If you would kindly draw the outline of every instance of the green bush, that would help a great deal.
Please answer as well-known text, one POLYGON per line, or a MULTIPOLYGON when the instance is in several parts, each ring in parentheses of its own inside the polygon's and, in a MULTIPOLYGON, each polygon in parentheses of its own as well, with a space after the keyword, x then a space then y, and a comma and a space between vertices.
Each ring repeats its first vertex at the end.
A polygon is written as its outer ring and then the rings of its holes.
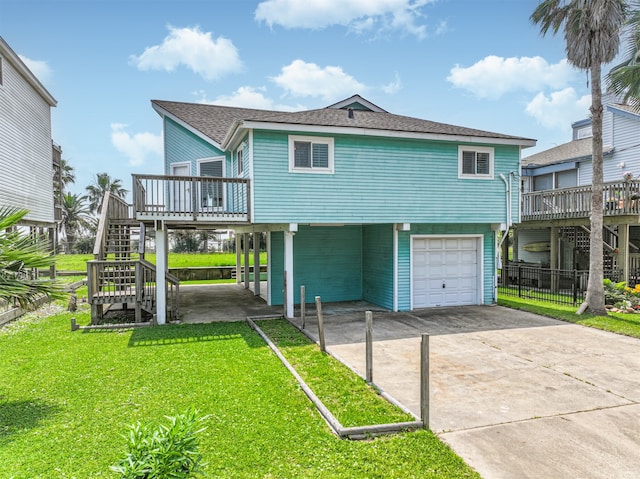
POLYGON ((199 417, 197 411, 192 410, 172 417, 166 416, 168 424, 147 425, 143 426, 139 422, 131 426, 128 433, 124 436, 127 442, 128 454, 118 465, 110 468, 120 474, 120 479, 186 479, 202 474, 202 456, 198 451, 198 442, 197 435, 203 431, 206 427, 200 427, 206 417, 199 417))
POLYGON ((605 300, 605 304, 612 305, 618 308, 624 309, 631 308, 638 310, 640 307, 640 285, 637 285, 633 288, 628 287, 626 282, 619 282, 615 283, 609 279, 605 279, 604 282, 605 300))

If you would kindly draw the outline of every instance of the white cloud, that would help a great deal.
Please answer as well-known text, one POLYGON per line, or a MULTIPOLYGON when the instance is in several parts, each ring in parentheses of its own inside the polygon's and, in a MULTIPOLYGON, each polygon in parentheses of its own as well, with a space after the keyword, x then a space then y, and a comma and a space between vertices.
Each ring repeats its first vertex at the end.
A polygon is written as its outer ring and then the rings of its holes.
POLYGON ((394 94, 401 90, 402 88, 402 83, 400 78, 397 72, 396 72, 393 80, 387 84, 382 86, 381 88, 384 93, 389 94, 394 94))
POLYGON ((52 71, 47 62, 37 60, 33 60, 21 55, 17 55, 28 68, 38 79, 42 83, 46 83, 51 77, 52 71))
POLYGON ((212 100, 208 99, 205 93, 201 91, 195 93, 200 96, 198 103, 212 104, 216 105, 277 111, 298 111, 306 109, 304 106, 299 104, 294 106, 291 105, 277 104, 271 99, 266 96, 266 87, 260 87, 242 86, 235 91, 230 95, 221 95, 212 100))
POLYGON ((314 63, 308 63, 299 59, 282 68, 281 74, 271 79, 277 84, 293 96, 302 97, 319 97, 329 102, 345 96, 349 96, 366 90, 366 86, 344 72, 340 66, 327 66, 323 68, 314 63))
POLYGON ((532 91, 539 91, 544 88, 558 89, 566 87, 575 78, 578 73, 565 59, 556 64, 550 64, 541 57, 516 57, 506 58, 495 56, 488 56, 467 68, 456 66, 452 69, 447 80, 455 86, 469 91, 479 98, 497 99, 506 93, 519 90, 532 91))
POLYGON ((426 25, 417 24, 423 17, 421 8, 435 0, 273 0, 263 0, 258 6, 255 12, 256 20, 265 22, 270 26, 279 25, 285 28, 298 28, 321 29, 334 25, 341 25, 358 32, 374 29, 399 29, 415 35, 420 38, 426 37, 427 31, 426 25))
POLYGON ((136 166, 143 164, 148 155, 154 155, 161 158, 163 154, 163 143, 162 136, 147 132, 132 134, 125 132, 126 124, 116 123, 111 123, 111 140, 114 147, 129 158, 129 165, 136 166))
POLYGON ((132 55, 129 62, 141 70, 163 70, 171 72, 182 64, 207 80, 214 80, 224 75, 240 71, 243 67, 237 49, 230 40, 222 37, 213 40, 210 32, 201 32, 198 27, 186 28, 176 28, 169 26, 169 34, 160 45, 149 47, 139 56, 132 55))
POLYGON ((591 104, 591 95, 586 95, 579 97, 573 88, 564 88, 566 89, 554 92, 547 96, 543 93, 539 93, 532 101, 527 104, 526 113, 537 120, 543 126, 550 129, 560 129, 565 130, 570 129, 570 125, 574 122, 588 117, 591 104))

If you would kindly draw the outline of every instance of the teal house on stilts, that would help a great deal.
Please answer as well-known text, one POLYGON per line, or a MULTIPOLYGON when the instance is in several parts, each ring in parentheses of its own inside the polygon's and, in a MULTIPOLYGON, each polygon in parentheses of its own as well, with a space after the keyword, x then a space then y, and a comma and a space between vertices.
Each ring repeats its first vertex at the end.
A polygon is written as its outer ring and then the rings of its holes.
MULTIPOLYGON (((521 149, 535 145, 535 140, 392 114, 358 95, 324 108, 297 112, 282 112, 155 100, 151 104, 164 123, 165 175, 133 175, 134 219, 155 230, 158 284, 162 284, 166 268, 166 232, 172 229, 232 230, 246 241, 250 235, 267 235, 267 281, 261 285, 259 275, 250 281, 247 267, 240 279, 271 305, 284 305, 287 316, 292 316, 301 285, 305 286, 308 298, 321 295, 323 302, 363 300, 397 312, 440 306, 494 304, 499 233, 519 220, 521 149)), ((158 291, 158 323, 165 322, 162 293, 158 291)), ((249 251, 238 252, 238 260, 249 257, 249 251)))

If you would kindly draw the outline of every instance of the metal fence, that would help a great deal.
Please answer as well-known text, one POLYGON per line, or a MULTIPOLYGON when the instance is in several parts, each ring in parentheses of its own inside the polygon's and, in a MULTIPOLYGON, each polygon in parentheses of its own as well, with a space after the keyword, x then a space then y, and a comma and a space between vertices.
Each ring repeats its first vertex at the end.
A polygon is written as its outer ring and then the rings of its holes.
POLYGON ((589 271, 569 270, 557 270, 517 265, 508 265, 498 271, 498 296, 512 296, 568 305, 576 306, 584 301, 588 280, 589 271))

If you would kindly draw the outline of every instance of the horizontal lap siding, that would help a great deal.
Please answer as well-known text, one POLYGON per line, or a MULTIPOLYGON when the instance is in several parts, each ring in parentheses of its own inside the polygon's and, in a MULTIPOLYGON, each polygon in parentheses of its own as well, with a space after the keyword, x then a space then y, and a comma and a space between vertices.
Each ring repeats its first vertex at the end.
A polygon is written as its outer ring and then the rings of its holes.
MULTIPOLYGON (((518 171, 518 147, 500 146, 495 147, 495 164, 496 178, 492 180, 458 180, 458 143, 365 137, 335 136, 335 173, 330 175, 320 174, 288 173, 288 135, 284 133, 254 131, 254 174, 255 218, 257 222, 272 223, 292 222, 303 223, 388 223, 399 222, 462 223, 469 222, 504 223, 506 211, 505 198, 505 185, 497 174, 501 172, 518 171)), ((512 218, 517 220, 517 207, 512 218)), ((516 195, 519 189, 513 188, 516 195)))
POLYGON ((307 227, 301 226, 294 238, 294 283, 295 303, 299 302, 299 287, 305 284, 306 302, 312 302, 315 296, 321 296, 322 300, 327 302, 357 300, 362 300, 362 228, 358 226, 330 227, 307 227))
MULTIPOLYGON (((301 227, 294 237, 294 303, 300 303, 300 286, 305 285, 306 302, 313 303, 315 296, 321 296, 323 302, 358 300, 362 299, 362 230, 360 226, 350 226, 346 227, 301 227)), ((272 232, 270 244, 271 286, 271 302, 275 305, 283 304, 284 246, 284 232, 272 232)))
POLYGON ((8 61, 3 61, 3 84, 0 88, 0 168, 3 173, 0 177, 0 206, 7 206, 30 210, 24 221, 53 224, 55 220, 54 213, 51 120, 51 107, 40 95, 8 61))
POLYGON ((475 235, 482 234, 483 247, 483 271, 482 276, 484 284, 484 293, 483 300, 484 304, 492 304, 494 300, 495 260, 495 234, 491 229, 491 225, 476 224, 458 225, 436 224, 424 224, 422 225, 412 225, 411 231, 398 233, 398 309, 402 311, 410 310, 411 304, 411 235, 475 235))
POLYGON ((170 165, 173 163, 191 161, 191 175, 197 175, 197 159, 224 156, 228 156, 223 152, 176 123, 170 119, 165 118, 165 172, 170 175, 170 165))
POLYGON ((368 225, 363 227, 363 299, 388 309, 393 309, 393 224, 384 225, 368 225))

